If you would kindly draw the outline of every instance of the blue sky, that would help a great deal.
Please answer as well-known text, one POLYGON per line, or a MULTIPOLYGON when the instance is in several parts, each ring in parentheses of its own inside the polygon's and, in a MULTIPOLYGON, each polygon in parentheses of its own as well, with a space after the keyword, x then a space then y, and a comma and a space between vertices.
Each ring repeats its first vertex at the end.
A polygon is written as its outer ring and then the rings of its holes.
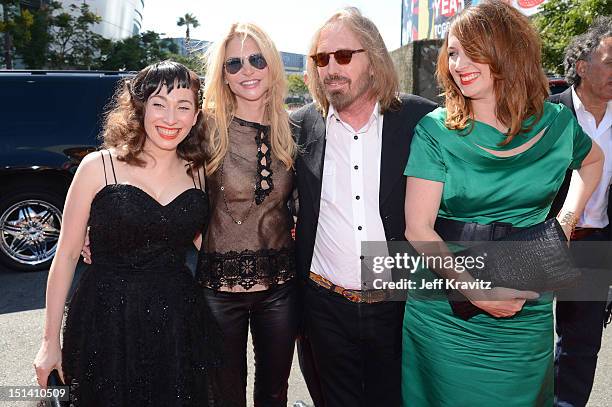
POLYGON ((184 28, 176 25, 177 19, 186 13, 193 13, 200 21, 200 27, 191 30, 191 38, 213 41, 222 35, 233 21, 249 21, 257 23, 271 36, 280 51, 306 54, 313 33, 320 24, 338 9, 349 5, 357 7, 377 25, 389 51, 400 47, 401 14, 402 0, 354 0, 350 2, 343 0, 309 0, 305 1, 282 0, 146 0, 143 16, 143 30, 151 30, 165 34, 171 37, 184 37, 184 28))

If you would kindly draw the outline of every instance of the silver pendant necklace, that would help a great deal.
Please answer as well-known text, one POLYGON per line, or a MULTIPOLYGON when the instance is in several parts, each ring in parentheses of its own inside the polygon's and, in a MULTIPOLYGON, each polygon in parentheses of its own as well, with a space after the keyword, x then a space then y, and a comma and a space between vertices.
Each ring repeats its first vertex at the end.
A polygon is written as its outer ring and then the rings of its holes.
MULTIPOLYGON (((220 189, 225 207, 225 211, 230 217, 235 224, 240 225, 244 223, 248 218, 252 212, 253 206, 255 202, 256 198, 256 183, 253 184, 253 197, 251 201, 248 209, 243 219, 239 219, 234 216, 229 207, 226 196, 225 192, 224 173, 224 166, 225 158, 224 156, 221 166, 220 180, 221 184, 220 189)), ((263 134, 260 134, 260 137, 263 138, 263 134)), ((258 147, 258 151, 261 151, 260 147, 258 147)))

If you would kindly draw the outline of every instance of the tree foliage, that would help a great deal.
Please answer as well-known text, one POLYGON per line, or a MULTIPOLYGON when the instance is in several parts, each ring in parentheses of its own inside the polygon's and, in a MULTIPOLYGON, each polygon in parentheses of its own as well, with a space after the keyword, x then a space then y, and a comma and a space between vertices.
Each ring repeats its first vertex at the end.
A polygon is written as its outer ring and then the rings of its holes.
POLYGON ((288 91, 290 95, 302 96, 308 94, 308 89, 305 83, 302 75, 298 74, 291 74, 287 76, 288 84, 288 91))
POLYGON ((3 62, 7 69, 12 69, 13 65, 14 55, 15 48, 24 47, 31 41, 31 33, 30 29, 34 21, 33 14, 26 9, 21 9, 19 0, 0 0, 0 5, 2 6, 3 14, 2 20, 0 20, 0 31, 3 35, 3 62))
POLYGON ((190 27, 196 28, 200 26, 198 19, 193 14, 187 13, 184 16, 179 18, 177 22, 178 27, 186 26, 186 43, 188 43, 190 39, 190 27))
POLYGON ((22 57, 23 64, 30 69, 42 69, 46 67, 48 63, 49 53, 49 47, 52 41, 52 36, 50 32, 50 27, 52 23, 52 18, 53 12, 61 6, 56 2, 52 2, 44 6, 37 10, 32 12, 33 18, 33 22, 30 28, 30 35, 31 39, 28 43, 22 44, 16 44, 15 49, 16 53, 22 57))
POLYGON ((168 58, 170 54, 177 52, 178 48, 170 39, 161 39, 158 33, 152 31, 149 31, 115 42, 107 40, 103 49, 104 56, 100 66, 102 69, 113 70, 139 70, 153 62, 162 60, 168 58))
POLYGON ((103 37, 93 32, 91 28, 102 21, 101 17, 91 11, 88 4, 84 3, 79 6, 74 4, 68 5, 69 9, 53 16, 51 26, 51 36, 52 40, 50 44, 49 57, 49 63, 52 68, 63 69, 69 68, 76 69, 91 69, 97 65, 97 59, 99 55, 101 41, 103 37))
POLYGON ((563 74, 563 59, 565 49, 573 37, 585 32, 597 16, 608 15, 612 12, 612 0, 550 0, 541 6, 541 11, 534 18, 534 22, 542 37, 543 64, 546 70, 552 73, 563 74))
MULTIPOLYGON (((160 38, 160 33, 149 31, 118 41, 106 39, 91 30, 101 22, 101 17, 95 14, 86 3, 75 5, 64 6, 58 1, 49 2, 36 9, 27 9, 22 7, 19 0, 0 0, 4 12, 0 21, 0 32, 3 36, 4 51, 1 57, 7 67, 12 68, 14 56, 18 56, 27 69, 72 69, 139 70, 152 63, 166 59, 171 59, 184 64, 199 74, 204 75, 203 64, 198 53, 185 56, 179 54, 179 47, 173 40, 160 38)), ((187 14, 182 19, 188 27, 196 27, 200 24, 193 15, 187 14)))
POLYGON ((99 69, 108 70, 122 70, 137 71, 153 63, 167 59, 182 63, 198 73, 202 73, 202 65, 195 56, 186 57, 178 54, 178 46, 173 40, 160 38, 160 34, 152 31, 148 31, 120 41, 115 42, 108 40, 103 41, 101 51, 103 55, 100 59, 99 69))
POLYGON ((202 56, 195 53, 185 56, 178 54, 169 55, 169 59, 171 59, 186 66, 197 74, 201 76, 205 76, 205 69, 204 62, 202 56))

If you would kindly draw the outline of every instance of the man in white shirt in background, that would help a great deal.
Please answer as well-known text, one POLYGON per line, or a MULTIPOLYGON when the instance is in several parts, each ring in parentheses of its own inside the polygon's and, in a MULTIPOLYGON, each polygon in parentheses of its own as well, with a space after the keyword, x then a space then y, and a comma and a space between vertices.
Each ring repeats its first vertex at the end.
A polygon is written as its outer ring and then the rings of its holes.
MULTIPOLYGON (((552 102, 565 104, 573 112, 582 128, 604 151, 605 163, 600 183, 588 202, 571 240, 586 241, 611 241, 610 218, 610 187, 612 176, 612 16, 598 18, 585 34, 576 37, 566 50, 564 65, 568 82, 572 86, 564 92, 550 97, 552 102)), ((556 320, 556 329, 558 336, 555 358, 555 405, 561 407, 577 407, 586 405, 592 388, 604 322, 607 318, 606 303, 610 276, 593 276, 586 274, 578 287, 557 293, 556 320), (562 301, 570 297, 573 301, 562 301)), ((555 214, 559 203, 563 202, 567 190, 562 187, 550 213, 555 214)))

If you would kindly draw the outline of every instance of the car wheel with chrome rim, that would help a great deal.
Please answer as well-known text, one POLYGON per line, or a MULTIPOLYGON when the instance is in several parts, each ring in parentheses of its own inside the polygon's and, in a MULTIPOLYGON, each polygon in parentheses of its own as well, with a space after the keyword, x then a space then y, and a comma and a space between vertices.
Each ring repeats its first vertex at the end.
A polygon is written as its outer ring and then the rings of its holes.
POLYGON ((11 269, 30 271, 48 269, 57 249, 62 220, 63 199, 60 194, 49 191, 37 190, 33 189, 29 191, 12 192, 4 196, 0 201, 0 260, 11 269))

